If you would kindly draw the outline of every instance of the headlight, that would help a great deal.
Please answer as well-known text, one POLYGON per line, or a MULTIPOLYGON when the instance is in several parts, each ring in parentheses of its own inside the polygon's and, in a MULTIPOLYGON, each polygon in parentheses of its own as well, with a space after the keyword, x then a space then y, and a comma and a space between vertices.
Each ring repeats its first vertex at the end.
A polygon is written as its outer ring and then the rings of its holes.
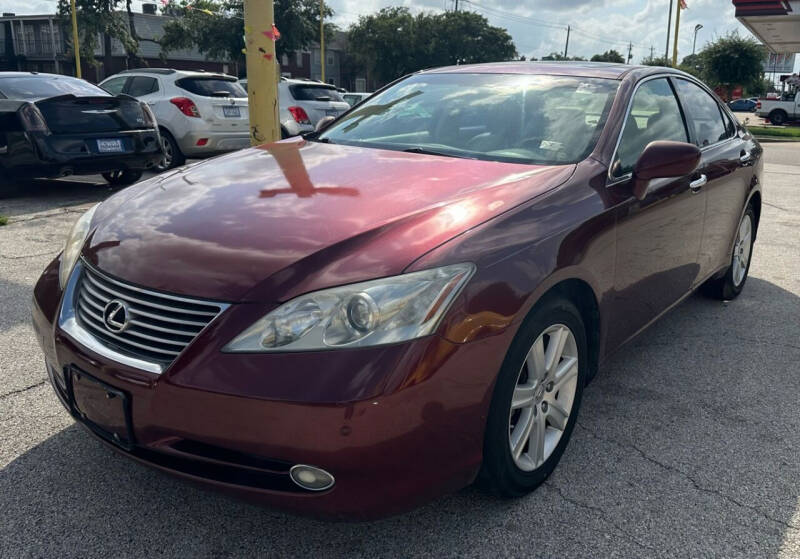
POLYGON ((59 280, 62 291, 63 290, 78 258, 82 247, 89 233, 91 220, 99 204, 97 204, 84 213, 76 222, 73 226, 68 236, 61 258, 59 270, 59 280))
POLYGON ((284 352, 370 346, 404 341, 424 336, 433 332, 448 307, 474 272, 474 264, 464 263, 324 290, 300 296, 280 306, 252 325, 222 349, 228 352, 284 352))

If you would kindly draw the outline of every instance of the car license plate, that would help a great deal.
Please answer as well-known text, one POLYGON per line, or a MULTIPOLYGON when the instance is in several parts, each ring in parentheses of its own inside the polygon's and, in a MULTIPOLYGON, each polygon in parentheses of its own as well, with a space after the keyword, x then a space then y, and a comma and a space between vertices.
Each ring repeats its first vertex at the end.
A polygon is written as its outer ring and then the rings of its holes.
POLYGON ((223 113, 224 117, 235 118, 240 117, 240 108, 237 106, 223 106, 223 113))
POLYGON ((70 376, 71 394, 74 411, 83 422, 98 435, 123 448, 130 449, 133 443, 129 399, 126 393, 105 383, 81 370, 74 368, 69 368, 70 376))
POLYGON ((124 150, 122 142, 122 139, 98 139, 97 142, 98 152, 104 153, 123 152, 124 150))

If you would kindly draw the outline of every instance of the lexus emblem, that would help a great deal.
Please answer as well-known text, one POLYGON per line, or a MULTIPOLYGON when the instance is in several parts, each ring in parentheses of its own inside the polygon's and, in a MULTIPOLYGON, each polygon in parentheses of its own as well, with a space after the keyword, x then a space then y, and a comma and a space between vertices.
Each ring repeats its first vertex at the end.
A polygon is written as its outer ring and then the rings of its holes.
POLYGON ((103 312, 103 320, 106 328, 113 333, 119 333, 125 330, 128 326, 129 314, 128 308, 126 303, 118 299, 114 299, 107 303, 103 312))

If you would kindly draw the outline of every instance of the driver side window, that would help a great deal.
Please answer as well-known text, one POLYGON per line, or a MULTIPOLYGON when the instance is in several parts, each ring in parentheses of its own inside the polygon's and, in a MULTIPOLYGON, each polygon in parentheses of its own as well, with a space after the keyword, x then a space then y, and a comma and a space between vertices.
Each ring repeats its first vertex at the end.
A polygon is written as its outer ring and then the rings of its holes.
POLYGON ((688 142, 688 137, 681 112, 672 88, 666 78, 658 78, 643 83, 635 92, 631 108, 624 125, 621 139, 611 169, 611 176, 617 178, 632 172, 634 165, 646 146, 652 141, 665 140, 688 142))

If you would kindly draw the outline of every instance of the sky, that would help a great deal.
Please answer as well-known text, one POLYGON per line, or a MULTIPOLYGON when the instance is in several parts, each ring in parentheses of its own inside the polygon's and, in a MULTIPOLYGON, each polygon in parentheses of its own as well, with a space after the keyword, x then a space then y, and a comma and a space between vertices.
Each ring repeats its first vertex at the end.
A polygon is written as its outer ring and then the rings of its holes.
MULTIPOLYGON (((655 56, 664 56, 669 0, 460 0, 460 9, 476 11, 485 15, 492 25, 506 28, 512 37, 519 53, 531 57, 540 58, 554 51, 564 52, 566 37, 566 27, 570 24, 569 55, 587 57, 613 48, 626 55, 630 42, 634 64, 650 55, 651 45, 655 56)), ((678 48, 679 60, 691 53, 695 24, 704 26, 697 34, 697 50, 701 50, 703 44, 734 30, 745 36, 751 35, 734 17, 734 8, 731 0, 687 0, 688 9, 682 11, 678 48)), ((333 21, 342 28, 346 28, 360 16, 372 13, 384 7, 404 5, 414 13, 421 11, 438 12, 453 9, 454 0, 325 0, 335 13, 333 21)), ((48 13, 55 10, 56 0, 0 0, 0 9, 20 14, 33 13, 48 13)), ((795 72, 800 68, 800 59, 795 64, 795 72)), ((134 0, 134 6, 140 6, 141 0, 134 0)))

